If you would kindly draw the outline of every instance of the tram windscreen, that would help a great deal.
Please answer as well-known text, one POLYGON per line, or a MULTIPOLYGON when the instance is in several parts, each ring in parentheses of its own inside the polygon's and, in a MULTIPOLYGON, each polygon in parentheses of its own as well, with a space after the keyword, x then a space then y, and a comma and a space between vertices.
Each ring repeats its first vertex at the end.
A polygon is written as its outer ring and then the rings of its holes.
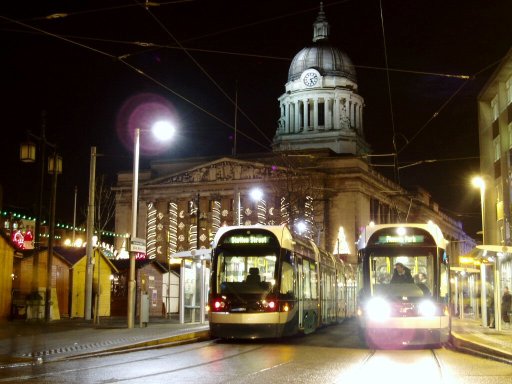
POLYGON ((379 254, 371 254, 369 259, 371 292, 375 295, 416 297, 431 296, 434 285, 434 276, 435 270, 434 266, 435 258, 433 254, 419 255, 384 255, 379 252, 379 254))
POLYGON ((275 251, 259 247, 252 250, 245 248, 239 251, 232 249, 223 251, 218 254, 216 276, 216 292, 221 293, 233 293, 233 291, 240 293, 254 293, 270 291, 275 284, 275 274, 277 255, 275 251))

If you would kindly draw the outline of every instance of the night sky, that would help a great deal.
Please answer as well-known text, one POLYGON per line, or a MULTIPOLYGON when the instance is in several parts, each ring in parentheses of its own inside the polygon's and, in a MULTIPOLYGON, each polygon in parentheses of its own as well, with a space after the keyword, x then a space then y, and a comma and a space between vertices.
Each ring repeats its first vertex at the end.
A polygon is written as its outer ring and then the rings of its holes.
MULTIPOLYGON (((83 1, 41 1, 34 5, 13 1, 0 5, 0 42, 2 49, 0 80, 2 95, 2 134, 0 183, 3 187, 3 209, 33 210, 39 192, 38 165, 19 162, 19 144, 27 139, 27 131, 40 136, 42 110, 46 111, 46 134, 48 142, 57 144, 64 166, 58 189, 58 221, 73 223, 74 187, 78 187, 77 224, 84 223, 88 192, 90 148, 95 145, 98 151, 97 174, 115 180, 116 172, 132 170, 132 142, 129 134, 136 125, 144 128, 150 116, 164 112, 176 120, 179 135, 168 147, 158 150, 149 146, 149 138, 141 137, 141 169, 152 159, 231 155, 235 122, 235 99, 240 109, 237 115, 237 153, 269 152, 280 112, 277 97, 283 94, 291 59, 312 40, 312 25, 318 13, 319 1, 303 0, 259 1, 154 1, 146 10, 145 3, 133 0, 83 1)), ((477 114, 477 95, 512 45, 510 22, 512 3, 508 0, 347 0, 324 2, 324 9, 331 28, 331 42, 350 57, 356 68, 360 93, 365 100, 364 121, 365 136, 375 154, 398 153, 399 181, 405 188, 424 187, 446 213, 463 222, 465 231, 475 238, 481 222, 478 191, 471 187, 470 179, 479 169, 477 114)), ((380 165, 392 165, 392 157, 378 157, 380 165)), ((392 167, 378 167, 380 171, 393 179, 392 167)))

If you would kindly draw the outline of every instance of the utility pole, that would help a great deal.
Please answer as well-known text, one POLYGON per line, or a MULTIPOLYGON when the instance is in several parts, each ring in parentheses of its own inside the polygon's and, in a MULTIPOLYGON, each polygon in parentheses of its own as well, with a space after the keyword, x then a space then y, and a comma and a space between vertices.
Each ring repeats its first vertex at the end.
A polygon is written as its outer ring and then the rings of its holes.
POLYGON ((91 320, 92 297, 93 275, 93 246, 94 226, 95 216, 94 218, 95 208, 95 180, 96 158, 96 147, 91 147, 90 171, 89 188, 89 197, 87 217, 87 229, 86 252, 87 257, 86 272, 85 301, 84 312, 85 310, 85 320, 91 320))
POLYGON ((56 150, 53 155, 53 167, 50 161, 50 170, 52 173, 52 185, 50 217, 49 238, 48 247, 47 270, 47 279, 45 301, 45 321, 48 322, 51 320, 51 310, 52 302, 51 298, 53 274, 53 253, 55 233, 56 198, 57 188, 57 178, 59 171, 58 158, 56 150))

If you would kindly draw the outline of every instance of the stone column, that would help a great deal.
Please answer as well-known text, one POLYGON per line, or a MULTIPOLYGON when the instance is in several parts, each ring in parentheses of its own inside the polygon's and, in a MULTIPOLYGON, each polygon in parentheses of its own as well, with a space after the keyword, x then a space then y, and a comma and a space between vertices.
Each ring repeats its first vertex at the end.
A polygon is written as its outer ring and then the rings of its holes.
POLYGON ((318 98, 314 98, 313 103, 313 130, 316 131, 318 130, 318 98))
POLYGON ((294 110, 295 119, 293 132, 296 133, 300 131, 300 101, 297 100, 295 103, 295 112, 294 110))
POLYGON ((309 113, 309 100, 307 99, 306 98, 303 102, 303 107, 304 105, 303 112, 303 132, 307 132, 309 125, 309 117, 308 119, 309 113))

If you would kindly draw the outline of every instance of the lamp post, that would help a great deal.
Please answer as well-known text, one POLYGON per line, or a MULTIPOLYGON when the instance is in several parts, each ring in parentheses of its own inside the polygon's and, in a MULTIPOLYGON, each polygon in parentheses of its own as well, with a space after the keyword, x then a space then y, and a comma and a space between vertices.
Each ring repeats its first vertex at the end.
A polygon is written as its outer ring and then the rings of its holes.
MULTIPOLYGON (((485 182, 483 178, 479 176, 472 178, 472 185, 480 189, 481 213, 482 235, 482 244, 486 244, 485 227, 485 182)), ((486 282, 487 278, 486 267, 485 263, 482 263, 480 268, 481 272, 481 278, 480 276, 481 284, 482 322, 482 326, 487 327, 488 323, 487 312, 487 287, 486 282)))
POLYGON ((46 290, 45 303, 45 321, 51 320, 51 296, 52 274, 53 265, 52 260, 55 229, 55 216, 57 181, 57 175, 62 173, 62 158, 56 154, 56 145, 47 141, 45 134, 45 114, 44 110, 42 114, 41 137, 28 131, 29 141, 20 144, 20 160, 25 163, 32 163, 36 161, 36 145, 31 139, 38 141, 40 145, 41 158, 40 179, 40 185, 38 203, 38 213, 35 225, 34 246, 36 250, 34 254, 33 265, 32 289, 33 293, 39 293, 39 254, 41 246, 40 234, 41 228, 44 184, 46 165, 48 165, 47 170, 52 176, 49 231, 46 290), (47 146, 53 149, 53 154, 46 163, 47 146))
POLYGON ((481 215, 482 235, 482 244, 486 244, 485 222, 485 182, 483 178, 478 176, 472 179, 472 185, 480 189, 481 211, 481 215))
POLYGON ((52 188, 50 210, 50 219, 49 236, 48 249, 47 272, 47 279, 45 301, 45 321, 51 321, 51 307, 52 303, 51 298, 51 294, 53 270, 53 250, 55 234, 55 221, 57 182, 57 178, 58 174, 62 173, 62 160, 54 151, 53 157, 49 158, 48 170, 52 175, 52 188))
MULTIPOLYGON (((132 193, 132 230, 131 235, 132 239, 137 237, 137 225, 138 203, 138 189, 139 167, 140 137, 141 128, 136 128, 134 134, 134 151, 133 170, 132 193)), ((130 244, 129 261, 128 299, 127 308, 127 328, 134 328, 135 310, 136 267, 135 258, 135 252, 132 251, 130 244)), ((175 129, 169 122, 163 121, 158 121, 153 125, 151 130, 156 138, 160 140, 170 140, 174 133, 175 129)))
POLYGON ((95 214, 95 181, 96 159, 97 156, 96 151, 96 147, 92 146, 91 149, 90 170, 89 183, 89 198, 87 216, 87 230, 86 253, 87 258, 85 295, 84 316, 85 320, 91 320, 92 297, 93 275, 93 243, 95 214))

